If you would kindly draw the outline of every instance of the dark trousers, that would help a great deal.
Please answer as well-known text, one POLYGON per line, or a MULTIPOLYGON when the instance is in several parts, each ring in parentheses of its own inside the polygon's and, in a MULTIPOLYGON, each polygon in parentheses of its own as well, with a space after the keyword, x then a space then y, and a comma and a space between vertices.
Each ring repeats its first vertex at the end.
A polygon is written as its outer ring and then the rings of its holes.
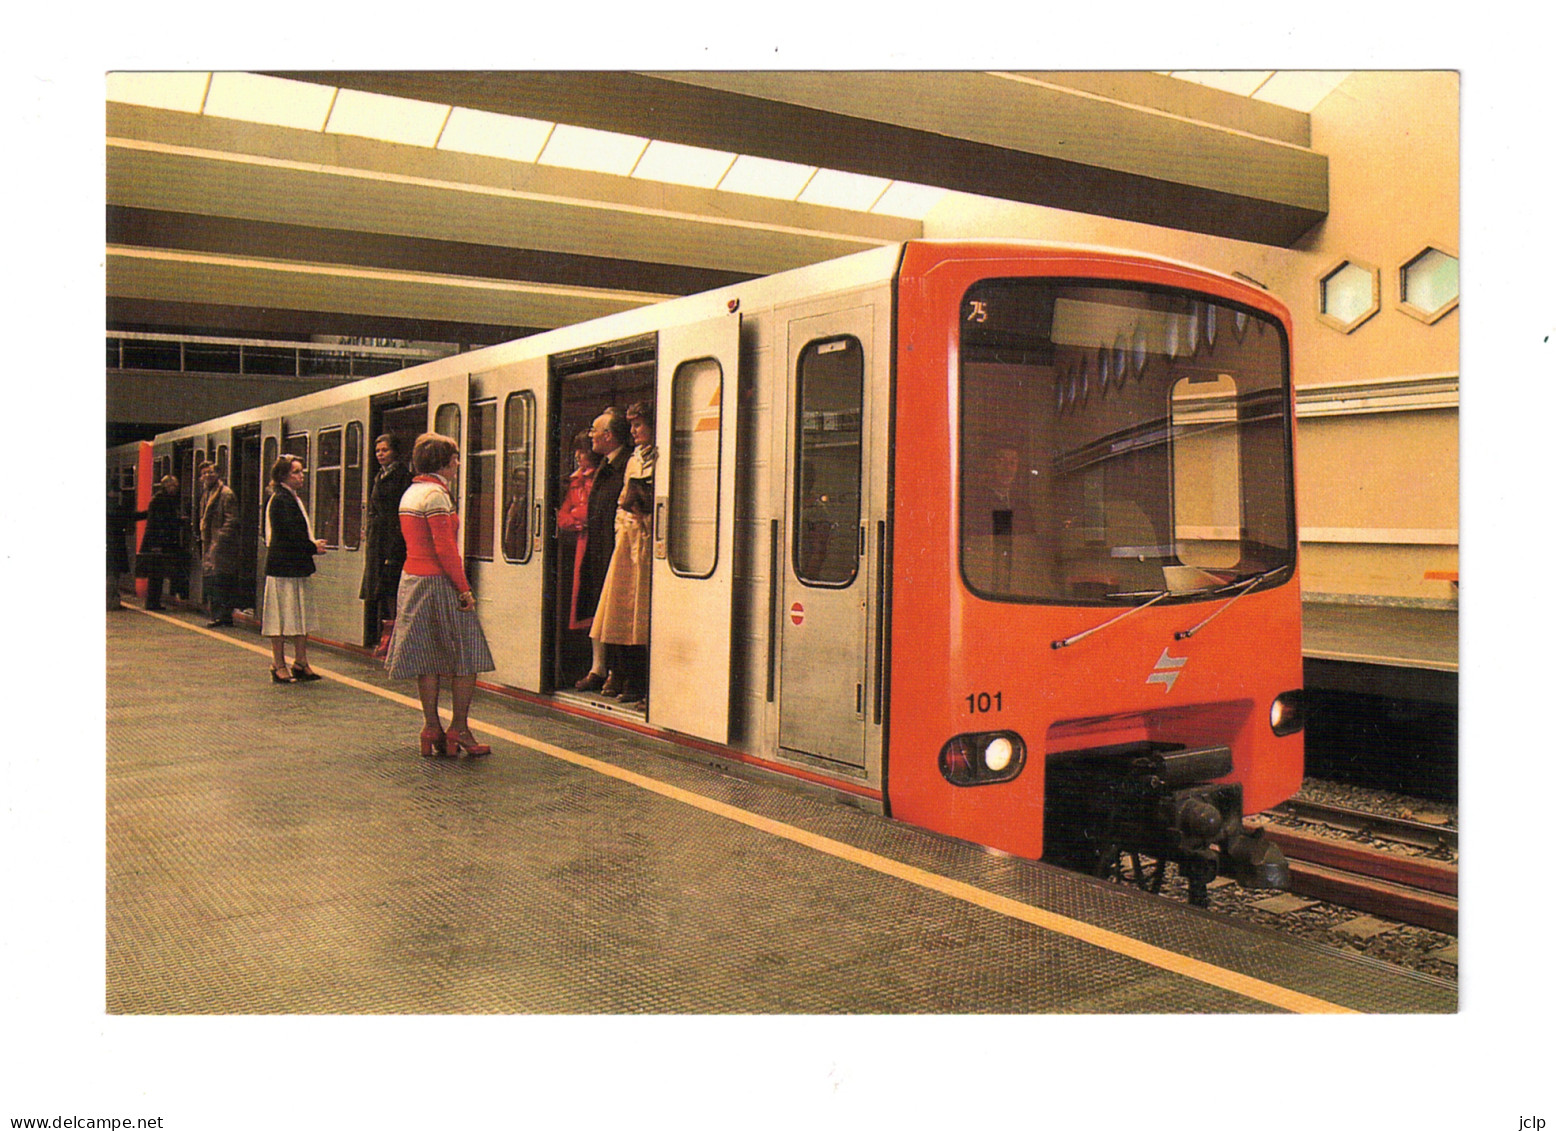
POLYGON ((146 609, 162 609, 162 598, 163 586, 168 572, 163 557, 159 554, 154 556, 148 562, 144 570, 147 586, 145 604, 146 609))
POLYGON ((206 571, 203 575, 203 590, 212 620, 230 620, 236 604, 234 597, 235 579, 231 574, 206 571))

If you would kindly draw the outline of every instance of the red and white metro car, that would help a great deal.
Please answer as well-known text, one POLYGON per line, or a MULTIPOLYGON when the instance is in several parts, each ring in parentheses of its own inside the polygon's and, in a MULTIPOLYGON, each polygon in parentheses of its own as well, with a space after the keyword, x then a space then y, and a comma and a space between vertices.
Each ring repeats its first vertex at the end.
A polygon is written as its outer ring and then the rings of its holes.
POLYGON ((717 757, 815 783, 901 821, 1025 857, 1051 856, 1107 873, 1127 851, 1178 862, 1197 896, 1218 867, 1278 886, 1284 861, 1241 821, 1298 790, 1303 754, 1289 313, 1264 290, 1224 275, 1134 253, 1025 243, 913 241, 610 316, 181 428, 154 439, 154 467, 193 480, 202 460, 220 462, 244 503, 250 592, 262 592, 259 508, 266 470, 280 450, 305 456, 313 530, 332 544, 314 581, 327 641, 370 645, 377 631, 359 597, 364 502, 375 435, 435 431, 459 438, 464 456, 458 492, 468 568, 497 665, 489 684, 613 723, 653 730, 717 757), (572 563, 559 553, 555 518, 575 434, 608 404, 658 403, 649 703, 638 710, 573 690, 588 644, 565 626, 572 563))

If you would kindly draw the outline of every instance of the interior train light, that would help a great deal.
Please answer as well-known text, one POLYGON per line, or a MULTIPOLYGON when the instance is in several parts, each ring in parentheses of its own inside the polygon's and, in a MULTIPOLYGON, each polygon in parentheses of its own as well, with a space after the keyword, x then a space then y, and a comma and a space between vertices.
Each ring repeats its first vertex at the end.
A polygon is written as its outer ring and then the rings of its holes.
POLYGON ((968 786, 1010 781, 1019 775, 1024 766, 1026 750, 1023 740, 1015 732, 1004 731, 960 735, 948 741, 940 751, 939 766, 943 776, 954 785, 968 786))
POLYGON ((1304 696, 1301 690, 1295 690, 1282 693, 1274 698, 1270 710, 1270 724, 1273 732, 1280 737, 1303 729, 1305 722, 1304 696))

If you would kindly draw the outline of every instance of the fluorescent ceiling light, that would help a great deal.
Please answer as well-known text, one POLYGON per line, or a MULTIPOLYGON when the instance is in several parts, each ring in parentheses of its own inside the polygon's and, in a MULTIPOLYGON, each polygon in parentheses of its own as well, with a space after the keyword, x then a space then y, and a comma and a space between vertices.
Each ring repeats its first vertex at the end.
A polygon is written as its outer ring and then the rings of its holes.
POLYGON ((538 159, 540 164, 565 167, 619 175, 629 174, 648 143, 648 139, 580 127, 558 124, 538 159))
POLYGON ((947 194, 948 190, 894 180, 870 210, 874 213, 921 221, 947 194))
POLYGON ((794 200, 817 170, 813 167, 741 154, 735 161, 718 186, 722 190, 787 200, 794 200))
POLYGON ((107 101, 199 114, 211 74, 202 72, 114 72, 107 75, 107 101))
POLYGON ((1342 82, 1351 72, 1339 71, 1277 71, 1253 96, 1256 100, 1268 102, 1309 113, 1342 82))
POLYGON ((801 202, 866 212, 878 200, 890 182, 883 178, 866 176, 827 169, 819 169, 799 197, 801 202))
POLYGON ((397 143, 433 147, 450 112, 451 106, 341 88, 329 116, 326 133, 346 134, 397 143))
POLYGON ((1236 94, 1247 96, 1252 95, 1275 72, 1267 71, 1171 71, 1171 76, 1236 94))
POLYGON ((276 77, 240 72, 217 72, 212 75, 210 92, 205 101, 206 115, 285 127, 318 131, 323 129, 334 92, 333 88, 276 77))
POLYGON ((655 140, 650 142, 632 173, 632 177, 702 188, 716 187, 735 159, 735 154, 655 140))
POLYGON ((449 117, 437 148, 523 162, 535 162, 553 127, 552 123, 459 107, 455 107, 449 117))

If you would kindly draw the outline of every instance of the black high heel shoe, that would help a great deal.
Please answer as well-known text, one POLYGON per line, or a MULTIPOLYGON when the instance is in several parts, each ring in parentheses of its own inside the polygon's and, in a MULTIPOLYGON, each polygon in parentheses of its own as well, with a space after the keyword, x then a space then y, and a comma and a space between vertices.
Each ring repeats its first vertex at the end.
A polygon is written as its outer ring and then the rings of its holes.
POLYGON ((319 680, 323 678, 316 673, 309 667, 304 667, 294 664, 291 669, 291 671, 296 681, 306 682, 319 680))
POLYGON ((284 665, 277 667, 271 667, 270 674, 273 682, 280 684, 288 684, 298 682, 284 665))

